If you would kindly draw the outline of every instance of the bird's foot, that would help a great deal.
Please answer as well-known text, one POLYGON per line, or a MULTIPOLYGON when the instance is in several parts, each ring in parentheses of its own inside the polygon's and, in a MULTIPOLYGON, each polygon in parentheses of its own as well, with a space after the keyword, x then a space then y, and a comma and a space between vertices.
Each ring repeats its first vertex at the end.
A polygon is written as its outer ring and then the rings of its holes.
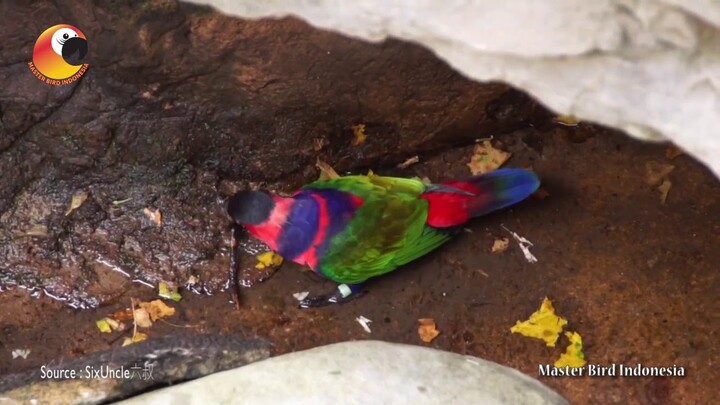
POLYGON ((340 304, 348 302, 357 298, 363 294, 362 284, 354 284, 350 285, 346 284, 341 284, 334 290, 327 294, 305 298, 299 303, 299 307, 304 309, 322 307, 334 304, 340 304))

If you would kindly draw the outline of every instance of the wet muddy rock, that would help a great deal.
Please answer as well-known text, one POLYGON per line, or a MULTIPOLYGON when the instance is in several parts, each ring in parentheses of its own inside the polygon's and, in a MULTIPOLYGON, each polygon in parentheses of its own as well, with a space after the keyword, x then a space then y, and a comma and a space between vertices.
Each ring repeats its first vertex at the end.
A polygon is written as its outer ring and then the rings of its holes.
POLYGON ((20 286, 67 301, 72 307, 91 307, 117 298, 133 281, 153 285, 161 279, 181 285, 192 275, 199 277, 208 292, 220 289, 228 261, 220 185, 224 180, 242 185, 260 181, 284 190, 317 176, 312 166, 319 157, 341 171, 373 166, 393 166, 416 154, 433 153, 445 146, 469 143, 476 139, 523 127, 536 107, 533 101, 501 84, 473 84, 420 46, 391 40, 375 45, 314 29, 296 19, 245 21, 220 14, 207 8, 170 1, 124 2, 10 2, 0 6, 6 22, 0 28, 4 40, 0 53, 0 184, 0 290, 20 286), (41 82, 28 69, 36 36, 60 20, 78 27, 88 37, 87 73, 72 84, 54 87, 41 82), (366 124, 367 142, 352 146, 352 125, 366 124), (73 194, 87 191, 88 199, 69 215, 65 215, 73 194), (147 218, 144 209, 160 211, 163 221, 158 225, 147 218))

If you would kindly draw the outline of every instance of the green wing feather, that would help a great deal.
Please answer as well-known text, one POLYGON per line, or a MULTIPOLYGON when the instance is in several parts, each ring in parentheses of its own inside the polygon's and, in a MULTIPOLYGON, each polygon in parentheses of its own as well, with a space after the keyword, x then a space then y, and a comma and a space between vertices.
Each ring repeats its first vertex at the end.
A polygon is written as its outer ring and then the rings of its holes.
POLYGON ((330 188, 353 193, 364 200, 371 197, 379 197, 387 195, 397 195, 401 197, 410 197, 414 200, 425 191, 425 185, 419 178, 401 178, 380 176, 370 173, 367 175, 361 175, 347 176, 326 180, 319 180, 308 184, 302 188, 324 189, 330 188))
POLYGON ((365 176, 348 176, 329 180, 319 181, 309 184, 304 188, 332 188, 352 193, 363 199, 364 203, 356 212, 346 229, 333 237, 327 250, 320 261, 320 271, 327 277, 337 282, 354 284, 391 271, 399 266, 421 257, 449 240, 452 234, 426 226, 428 207, 427 200, 417 198, 425 189, 425 185, 418 179, 407 179, 371 175, 365 176))

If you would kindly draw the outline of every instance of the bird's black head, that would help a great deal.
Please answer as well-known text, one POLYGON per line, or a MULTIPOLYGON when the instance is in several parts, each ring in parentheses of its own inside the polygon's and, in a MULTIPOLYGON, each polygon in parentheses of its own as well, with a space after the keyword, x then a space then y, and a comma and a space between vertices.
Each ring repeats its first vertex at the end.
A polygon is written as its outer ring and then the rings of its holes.
POLYGON ((269 217, 275 205, 273 198, 265 192, 259 191, 244 190, 237 193, 230 198, 228 206, 228 213, 236 223, 241 224, 256 225, 266 221, 269 217))

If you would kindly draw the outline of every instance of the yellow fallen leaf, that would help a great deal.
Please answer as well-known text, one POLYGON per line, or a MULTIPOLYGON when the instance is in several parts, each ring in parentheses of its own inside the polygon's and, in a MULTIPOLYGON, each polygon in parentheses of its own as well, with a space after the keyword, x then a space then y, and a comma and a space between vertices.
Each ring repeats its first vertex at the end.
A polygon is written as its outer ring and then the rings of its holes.
POLYGON ((148 328, 152 327, 152 322, 149 315, 148 311, 143 308, 139 308, 134 310, 134 320, 135 324, 139 327, 148 328))
POLYGON ((161 318, 174 315, 176 309, 167 305, 161 300, 154 300, 150 302, 140 302, 138 307, 145 309, 153 322, 161 318))
POLYGON ((106 317, 97 321, 96 320, 96 325, 102 333, 111 333, 111 331, 125 330, 125 325, 117 320, 109 317, 106 317))
POLYGON ((566 332, 565 335, 570 341, 570 343, 567 347, 565 353, 561 354, 560 358, 553 365, 558 368, 568 366, 572 368, 582 367, 586 364, 585 357, 583 352, 582 339, 580 335, 576 332, 566 332))
POLYGON ((338 178, 340 177, 334 169, 328 164, 322 161, 318 158, 316 162, 316 166, 320 171, 319 180, 328 180, 338 178))
POLYGON ((125 329, 125 324, 123 323, 119 320, 114 318, 108 317, 105 318, 110 327, 115 331, 121 331, 125 329))
POLYGON ((667 159, 672 160, 679 156, 684 154, 684 151, 672 144, 667 147, 665 151, 665 155, 667 159))
POLYGON ((271 251, 261 253, 256 256, 257 261, 256 268, 259 269, 264 269, 268 267, 275 267, 280 266, 283 262, 283 257, 271 251))
POLYGON ((553 118, 553 119, 556 123, 567 126, 577 126, 580 122, 580 120, 575 117, 571 115, 558 115, 553 118))
POLYGON ((645 166, 646 170, 645 181, 647 184, 652 186, 657 185, 668 175, 673 171, 675 166, 654 161, 648 161, 645 166))
POLYGON ((126 346, 130 344, 140 342, 145 340, 148 338, 147 334, 140 332, 136 332, 132 337, 128 337, 124 338, 122 345, 122 346, 126 346))
POLYGON ((64 215, 67 216, 82 205, 87 199, 89 195, 87 191, 81 191, 76 193, 72 196, 70 205, 68 209, 64 215))
POLYGON ((97 328, 99 329, 101 333, 109 333, 113 332, 107 320, 107 318, 102 318, 104 319, 97 320, 96 323, 97 328))
POLYGON ((419 325, 418 329, 418 333, 420 338, 423 342, 428 343, 435 339, 440 333, 436 328, 435 320, 428 318, 422 318, 418 319, 419 325))
POLYGON ((159 209, 151 210, 147 208, 143 208, 143 213, 158 226, 161 226, 162 222, 162 215, 159 209))
POLYGON ((473 175, 487 173, 498 168, 511 157, 511 153, 500 150, 493 147, 490 141, 485 141, 481 144, 476 145, 470 161, 467 165, 473 175))
POLYGON ((182 298, 178 291, 177 286, 171 289, 167 283, 163 282, 159 282, 158 287, 158 295, 163 298, 171 299, 176 302, 179 302, 182 298))
POLYGON ((662 204, 665 204, 667 199, 668 194, 672 185, 672 184, 670 180, 666 178, 667 179, 664 179, 661 185, 657 188, 660 193, 660 200, 662 204))
POLYGON ((556 315, 554 308, 550 300, 546 296, 539 310, 532 314, 529 319, 523 322, 517 321, 515 325, 510 329, 512 333, 519 333, 524 336, 531 337, 544 340, 547 346, 551 347, 555 347, 556 342, 563 328, 567 323, 567 320, 556 315))
POLYGON ((505 251, 508 248, 509 244, 509 238, 501 238, 495 240, 491 249, 492 254, 493 253, 501 253, 505 251))
POLYGON ((366 128, 364 124, 357 124, 359 125, 354 125, 352 126, 353 134, 353 139, 352 144, 353 146, 357 146, 361 145, 366 141, 367 137, 365 133, 365 128, 366 128))

